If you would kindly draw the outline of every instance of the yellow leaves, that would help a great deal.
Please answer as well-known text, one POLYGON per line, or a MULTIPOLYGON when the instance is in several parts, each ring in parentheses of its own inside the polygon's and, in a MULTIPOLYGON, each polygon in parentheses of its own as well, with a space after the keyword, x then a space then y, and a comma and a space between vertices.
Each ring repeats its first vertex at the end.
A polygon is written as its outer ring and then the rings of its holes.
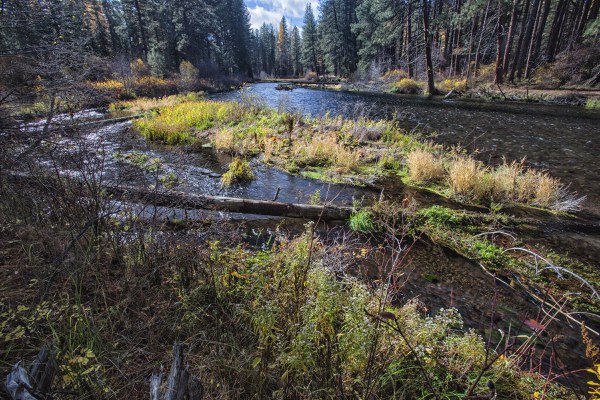
POLYGON ((82 354, 83 355, 76 355, 69 359, 68 363, 72 365, 78 365, 87 366, 90 361, 91 360, 96 358, 96 357, 92 350, 88 349, 83 349, 82 354))
POLYGON ((596 379, 597 380, 591 380, 587 382, 587 383, 589 387, 587 392, 594 397, 591 398, 596 399, 600 399, 600 364, 596 364, 595 363, 594 368, 587 369, 586 371, 591 373, 595 375, 596 379))
POLYGON ((14 329, 10 332, 4 336, 4 341, 8 342, 20 339, 25 336, 25 328, 21 324, 14 329))

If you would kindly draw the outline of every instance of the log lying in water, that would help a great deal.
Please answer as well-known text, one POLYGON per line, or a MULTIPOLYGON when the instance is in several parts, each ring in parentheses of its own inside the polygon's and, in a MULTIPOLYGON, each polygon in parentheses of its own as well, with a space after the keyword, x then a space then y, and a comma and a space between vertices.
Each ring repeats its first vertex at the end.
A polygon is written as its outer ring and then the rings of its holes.
POLYGON ((201 209, 261 215, 285 217, 327 221, 340 221, 348 219, 352 211, 352 207, 343 207, 337 206, 301 204, 249 199, 204 195, 180 192, 169 192, 155 191, 134 187, 118 187, 106 186, 106 192, 118 199, 124 201, 141 202, 163 207, 190 209, 201 209))

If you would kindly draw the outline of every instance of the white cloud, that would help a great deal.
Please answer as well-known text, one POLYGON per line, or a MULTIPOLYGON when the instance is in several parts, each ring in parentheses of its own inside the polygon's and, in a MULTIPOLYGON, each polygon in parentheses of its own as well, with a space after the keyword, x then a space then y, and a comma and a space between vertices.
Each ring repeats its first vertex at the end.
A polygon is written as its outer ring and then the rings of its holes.
POLYGON ((273 24, 273 26, 277 26, 277 25, 281 19, 282 14, 276 11, 272 11, 266 10, 263 6, 256 6, 249 9, 251 20, 251 24, 253 28, 257 29, 265 23, 269 24, 273 24))
POLYGON ((261 0, 247 0, 249 12, 251 17, 251 24, 253 28, 258 28, 264 23, 271 23, 276 27, 281 20, 282 16, 285 16, 290 26, 296 26, 301 27, 306 5, 310 2, 316 17, 318 13, 318 0, 275 0, 271 1, 261 0))

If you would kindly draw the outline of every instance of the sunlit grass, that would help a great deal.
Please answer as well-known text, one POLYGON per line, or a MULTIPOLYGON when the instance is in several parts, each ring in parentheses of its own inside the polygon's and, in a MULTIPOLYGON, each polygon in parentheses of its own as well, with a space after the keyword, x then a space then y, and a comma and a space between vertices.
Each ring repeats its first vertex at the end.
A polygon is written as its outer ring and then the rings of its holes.
POLYGON ((215 150, 235 156, 249 157, 263 153, 262 161, 292 173, 299 173, 304 176, 336 182, 349 178, 358 183, 365 182, 383 174, 397 173, 405 167, 412 183, 437 185, 440 192, 464 202, 486 205, 510 203, 518 203, 565 211, 575 211, 582 202, 558 180, 545 173, 523 167, 523 162, 504 163, 495 168, 486 166, 471 156, 422 141, 417 136, 409 134, 393 122, 370 120, 361 116, 354 120, 328 116, 310 119, 299 115, 275 111, 244 101, 239 103, 204 100, 196 97, 171 96, 156 100, 141 99, 118 104, 130 110, 151 111, 150 116, 134 122, 134 127, 147 139, 168 144, 188 144, 203 140, 211 142, 215 150))
POLYGON ((442 180, 445 175, 445 171, 442 160, 438 157, 434 156, 431 152, 423 149, 418 149, 409 153, 406 158, 406 163, 408 167, 410 179, 416 182, 434 182, 442 180))
POLYGON ((221 181, 224 186, 229 186, 235 183, 238 183, 250 181, 254 179, 254 175, 248 161, 243 159, 237 156, 230 164, 227 172, 222 176, 221 181))

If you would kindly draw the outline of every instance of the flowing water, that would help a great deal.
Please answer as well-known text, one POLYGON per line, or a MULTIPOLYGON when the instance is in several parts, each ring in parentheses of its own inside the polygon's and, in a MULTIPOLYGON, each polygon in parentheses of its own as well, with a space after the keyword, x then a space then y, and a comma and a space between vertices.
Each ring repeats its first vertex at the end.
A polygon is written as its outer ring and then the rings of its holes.
POLYGON ((224 93, 212 97, 219 100, 238 100, 244 97, 263 102, 270 107, 288 110, 314 116, 329 114, 349 117, 364 116, 393 119, 408 131, 416 130, 430 135, 433 141, 447 145, 461 145, 471 151, 478 150, 477 157, 483 161, 495 164, 502 162, 504 156, 508 161, 526 159, 526 165, 548 171, 551 175, 560 179, 581 195, 588 196, 584 208, 600 215, 600 164, 597 159, 600 148, 600 112, 573 107, 553 106, 523 103, 489 103, 469 101, 453 101, 427 100, 413 96, 350 93, 300 88, 290 91, 276 91, 276 83, 261 83, 251 85, 241 91, 224 93))

